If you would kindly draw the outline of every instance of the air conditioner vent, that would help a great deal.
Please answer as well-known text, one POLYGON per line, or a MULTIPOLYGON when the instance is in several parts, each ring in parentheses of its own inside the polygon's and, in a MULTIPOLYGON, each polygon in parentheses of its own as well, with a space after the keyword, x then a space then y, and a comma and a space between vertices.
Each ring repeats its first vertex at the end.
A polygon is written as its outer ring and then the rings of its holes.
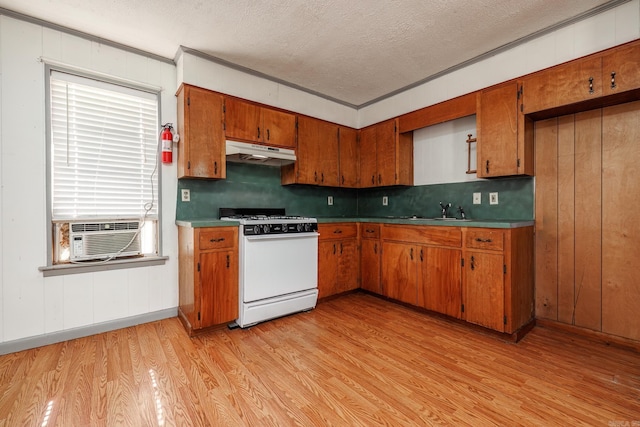
POLYGON ((117 222, 101 222, 71 223, 71 231, 69 236, 71 255, 70 260, 82 260, 105 259, 117 256, 132 256, 141 254, 141 242, 139 232, 138 234, 139 221, 121 221, 117 222))

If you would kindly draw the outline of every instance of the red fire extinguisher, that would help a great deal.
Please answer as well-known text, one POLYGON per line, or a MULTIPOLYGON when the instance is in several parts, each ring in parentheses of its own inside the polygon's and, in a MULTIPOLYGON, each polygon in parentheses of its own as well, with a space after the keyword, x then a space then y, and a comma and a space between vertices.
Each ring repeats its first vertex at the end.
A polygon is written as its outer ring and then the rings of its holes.
POLYGON ((172 164, 172 149, 173 137, 172 130, 173 128, 171 123, 168 123, 163 126, 163 130, 161 135, 162 145, 162 162, 166 164, 172 164))

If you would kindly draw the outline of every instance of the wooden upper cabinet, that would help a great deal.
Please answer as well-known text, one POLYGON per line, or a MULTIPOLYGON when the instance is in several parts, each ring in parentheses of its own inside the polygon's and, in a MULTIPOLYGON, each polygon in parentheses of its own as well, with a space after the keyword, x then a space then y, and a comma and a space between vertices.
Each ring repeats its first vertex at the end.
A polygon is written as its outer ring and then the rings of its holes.
POLYGON ((354 188, 358 187, 358 166, 359 160, 357 134, 357 130, 352 128, 339 127, 339 185, 342 187, 354 188))
POLYGON ((178 132, 181 138, 178 148, 178 178, 188 177, 195 178, 226 178, 225 144, 223 102, 223 96, 207 90, 184 84, 178 90, 177 99, 178 132))
POLYGON ((339 187, 339 171, 338 167, 339 149, 339 125, 306 116, 298 116, 298 141, 296 154, 297 158, 296 163, 283 166, 281 170, 281 184, 306 184, 339 187))
POLYGON ((613 49, 602 56, 602 68, 603 94, 606 95, 627 91, 640 88, 640 42, 629 43, 613 49))
POLYGON ((477 176, 482 178, 518 175, 533 175, 533 121, 524 116, 521 107, 521 84, 514 81, 481 91, 478 101, 477 114, 477 176))
POLYGON ((227 138, 242 140, 286 147, 295 147, 295 115, 293 114, 261 106, 253 103, 230 97, 225 97, 225 133, 227 138))
POLYGON ((528 76, 523 79, 524 93, 523 112, 527 114, 572 104, 597 98, 602 96, 602 61, 600 56, 589 57, 569 62, 528 76))
POLYGON ((398 133, 398 118, 385 121, 362 129, 360 135, 360 187, 373 187, 397 185, 413 185, 413 133, 409 132, 402 134, 398 133))

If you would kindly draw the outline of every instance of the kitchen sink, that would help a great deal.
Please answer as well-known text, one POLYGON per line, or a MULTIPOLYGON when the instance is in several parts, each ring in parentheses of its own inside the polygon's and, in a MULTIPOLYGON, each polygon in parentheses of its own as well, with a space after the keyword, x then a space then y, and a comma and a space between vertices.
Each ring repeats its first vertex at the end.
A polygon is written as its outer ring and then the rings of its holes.
POLYGON ((434 218, 430 218, 434 220, 445 221, 453 221, 460 222, 471 221, 471 219, 465 218, 461 219, 457 218, 452 218, 448 217, 446 218, 440 217, 436 217, 434 218))

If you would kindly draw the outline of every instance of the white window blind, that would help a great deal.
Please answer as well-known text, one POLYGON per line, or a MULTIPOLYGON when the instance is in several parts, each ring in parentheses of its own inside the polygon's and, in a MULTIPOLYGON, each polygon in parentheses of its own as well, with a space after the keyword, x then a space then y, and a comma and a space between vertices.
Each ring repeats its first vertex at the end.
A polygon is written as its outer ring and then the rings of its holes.
POLYGON ((157 218, 157 160, 159 128, 157 95, 150 93, 56 71, 51 71, 50 82, 52 204, 51 211, 53 220, 93 218, 135 218, 145 216, 145 206, 150 209, 146 217, 157 218))

